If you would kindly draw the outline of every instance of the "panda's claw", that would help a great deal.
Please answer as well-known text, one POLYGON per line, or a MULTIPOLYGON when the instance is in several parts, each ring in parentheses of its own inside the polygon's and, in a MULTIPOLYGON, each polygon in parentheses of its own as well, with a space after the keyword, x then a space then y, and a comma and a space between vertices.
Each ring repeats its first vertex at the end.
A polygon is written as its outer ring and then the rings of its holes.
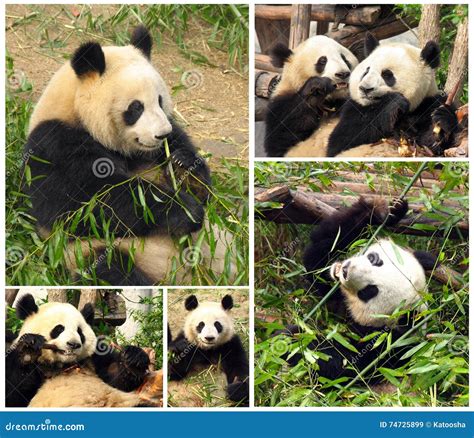
POLYGON ((431 116, 433 125, 434 127, 433 132, 438 140, 448 138, 455 129, 457 125, 457 120, 456 115, 452 107, 447 105, 442 105, 435 109, 431 116))
POLYGON ((27 334, 22 335, 17 345, 22 347, 22 348, 37 352, 41 350, 46 342, 46 339, 42 335, 36 334, 27 333, 27 334))

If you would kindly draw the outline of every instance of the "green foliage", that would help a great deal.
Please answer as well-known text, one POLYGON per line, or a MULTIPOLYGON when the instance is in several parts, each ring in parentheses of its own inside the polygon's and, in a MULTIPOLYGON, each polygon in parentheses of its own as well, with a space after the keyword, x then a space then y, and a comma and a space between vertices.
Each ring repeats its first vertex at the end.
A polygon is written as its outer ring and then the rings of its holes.
MULTIPOLYGON (((255 299, 256 303, 255 388, 256 406, 467 406, 468 399, 468 240, 455 230, 457 223, 468 220, 468 163, 442 163, 428 162, 425 171, 438 171, 440 184, 430 187, 429 180, 421 178, 421 186, 409 190, 406 198, 411 205, 417 204, 425 209, 423 216, 442 221, 439 227, 411 225, 413 229, 425 232, 423 236, 396 234, 386 230, 381 235, 388 235, 400 245, 439 254, 439 261, 461 273, 461 287, 441 284, 429 277, 427 292, 423 298, 429 310, 422 311, 417 323, 423 324, 400 342, 409 347, 406 356, 408 363, 397 369, 389 369, 380 364, 358 379, 341 378, 334 381, 322 378, 318 379, 310 372, 318 370, 318 361, 327 359, 323 352, 307 349, 308 344, 324 337, 347 347, 350 340, 358 337, 324 305, 319 306, 320 299, 306 291, 308 285, 300 275, 306 271, 302 263, 302 252, 309 239, 310 225, 277 224, 256 219, 255 224, 255 299), (287 338, 269 336, 276 330, 281 329, 287 324, 298 324, 302 330, 297 342, 290 344, 287 338), (393 386, 393 392, 380 392, 365 382, 365 377, 380 372, 393 386), (305 358, 295 368, 288 367, 282 355, 301 353, 305 358), (454 200, 460 204, 459 208, 451 206, 454 200)), ((342 171, 364 176, 367 187, 375 194, 380 193, 374 174, 386 180, 383 196, 394 197, 401 193, 420 164, 405 162, 386 162, 364 163, 330 162, 314 163, 273 162, 255 164, 255 186, 266 187, 279 183, 286 183, 292 188, 299 186, 318 192, 331 192, 332 182, 345 180, 342 171)), ((367 243, 367 237, 362 237, 339 257, 351 256, 367 243)), ((381 334, 375 343, 389 351, 393 344, 389 335, 381 334)), ((256 215, 269 204, 256 204, 256 215)), ((358 195, 347 188, 344 195, 358 195)))

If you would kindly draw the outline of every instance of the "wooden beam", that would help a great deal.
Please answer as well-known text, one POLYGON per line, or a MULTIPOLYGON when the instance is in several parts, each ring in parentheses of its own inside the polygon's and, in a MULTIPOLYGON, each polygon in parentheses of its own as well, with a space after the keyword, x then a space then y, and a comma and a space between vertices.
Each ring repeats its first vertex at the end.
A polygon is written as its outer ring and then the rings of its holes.
POLYGON ((290 29, 289 44, 289 49, 294 49, 309 37, 309 30, 311 18, 310 16, 311 12, 311 5, 301 4, 295 4, 290 8, 292 8, 290 29))
POLYGON ((255 68, 261 70, 265 70, 267 71, 281 73, 282 69, 280 68, 274 67, 272 63, 271 64, 271 59, 269 55, 261 54, 256 52, 255 57, 255 68))

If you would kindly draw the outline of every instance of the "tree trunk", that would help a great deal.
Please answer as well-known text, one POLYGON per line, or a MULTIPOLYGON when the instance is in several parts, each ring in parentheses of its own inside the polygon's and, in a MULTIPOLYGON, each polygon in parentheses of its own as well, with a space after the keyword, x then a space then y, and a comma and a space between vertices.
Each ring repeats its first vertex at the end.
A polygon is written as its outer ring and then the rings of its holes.
POLYGON ((19 289, 6 289, 5 294, 5 301, 8 306, 12 306, 19 291, 19 289))
POLYGON ((290 50, 295 48, 309 37, 309 30, 311 18, 311 5, 301 5, 297 4, 292 6, 292 11, 290 29, 289 46, 290 50))
POLYGON ((426 4, 422 6, 422 10, 420 22, 418 28, 418 36, 420 48, 423 48, 429 40, 433 40, 438 43, 440 39, 440 12, 441 4, 426 4))
POLYGON ((88 289, 84 289, 82 290, 81 291, 80 298, 78 306, 78 309, 81 311, 87 303, 90 303, 95 309, 95 306, 97 298, 97 291, 93 289, 93 290, 88 289))
POLYGON ((60 290, 54 289, 56 290, 49 289, 48 292, 48 301, 51 302, 56 302, 67 303, 67 291, 65 290, 60 290))
POLYGON ((454 98, 454 103, 457 107, 460 104, 459 99, 463 91, 464 83, 466 79, 468 54, 468 19, 466 16, 463 21, 458 26, 457 33, 449 65, 448 74, 444 90, 448 94, 460 83, 454 98))

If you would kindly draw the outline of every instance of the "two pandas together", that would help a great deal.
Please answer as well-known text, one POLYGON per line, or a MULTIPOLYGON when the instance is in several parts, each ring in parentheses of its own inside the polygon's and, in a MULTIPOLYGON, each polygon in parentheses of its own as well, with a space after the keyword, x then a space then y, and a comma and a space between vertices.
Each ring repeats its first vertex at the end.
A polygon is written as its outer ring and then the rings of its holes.
POLYGON ((411 406, 469 406, 468 317, 469 246, 467 5, 186 5, 7 5, 6 113, 6 301, 5 406, 9 408, 207 408, 411 406), (255 47, 255 136, 249 149, 248 47, 255 47), (248 29, 249 14, 255 13, 255 29, 248 29), (250 149, 260 160, 247 157, 250 149), (26 46, 39 49, 26 54, 26 46))

